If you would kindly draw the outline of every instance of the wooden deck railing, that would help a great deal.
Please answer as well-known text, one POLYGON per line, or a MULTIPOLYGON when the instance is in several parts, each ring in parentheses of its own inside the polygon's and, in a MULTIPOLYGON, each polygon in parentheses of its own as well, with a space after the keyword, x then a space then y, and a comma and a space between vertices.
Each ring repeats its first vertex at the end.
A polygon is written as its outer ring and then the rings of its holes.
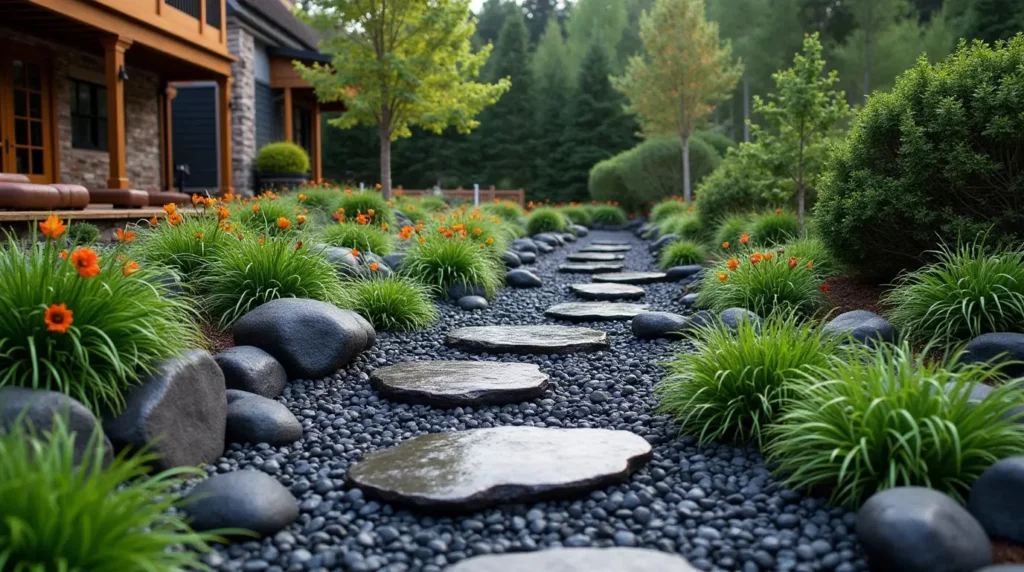
MULTIPOLYGON (((498 190, 493 185, 488 188, 479 190, 479 198, 481 204, 497 201, 510 201, 525 207, 525 189, 503 190, 498 190)), ((448 198, 473 202, 474 198, 474 190, 460 187, 454 189, 446 189, 440 190, 441 195, 448 198)), ((407 189, 397 186, 394 192, 409 196, 428 196, 435 195, 437 191, 433 189, 407 189)))

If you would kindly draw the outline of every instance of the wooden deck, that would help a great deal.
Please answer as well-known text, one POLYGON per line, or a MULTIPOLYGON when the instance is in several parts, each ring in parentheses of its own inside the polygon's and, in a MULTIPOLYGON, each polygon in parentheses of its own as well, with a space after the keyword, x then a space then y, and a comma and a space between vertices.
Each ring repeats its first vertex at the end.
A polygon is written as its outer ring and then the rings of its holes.
MULTIPOLYGON (((161 207, 127 208, 114 208, 108 205, 90 205, 84 209, 78 210, 32 211, 0 211, 0 224, 39 221, 44 220, 53 213, 63 220, 92 221, 130 221, 148 219, 152 217, 163 218, 166 214, 161 207)), ((190 208, 180 207, 182 211, 192 210, 190 208)))

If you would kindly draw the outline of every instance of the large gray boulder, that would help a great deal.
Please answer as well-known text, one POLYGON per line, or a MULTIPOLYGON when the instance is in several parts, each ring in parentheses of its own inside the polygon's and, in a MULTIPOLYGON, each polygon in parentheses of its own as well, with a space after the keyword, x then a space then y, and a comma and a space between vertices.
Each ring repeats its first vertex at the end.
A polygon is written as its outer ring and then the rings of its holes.
POLYGON ((303 432, 301 424, 293 413, 282 403, 256 394, 235 390, 227 390, 227 415, 226 438, 229 443, 266 443, 272 446, 291 444, 301 439, 303 432))
POLYGON ((287 373, 282 365, 270 354, 259 348, 251 346, 235 346, 224 350, 213 357, 224 374, 226 387, 259 395, 269 398, 274 398, 281 394, 288 381, 287 373))
POLYGON ((1024 543, 1024 457, 1017 456, 999 460, 983 472, 973 484, 968 498, 967 509, 978 521, 990 537, 1008 541, 1018 544, 1024 543))
POLYGON ((264 473, 250 470, 244 470, 214 476, 198 484, 184 499, 184 511, 190 518, 193 529, 203 531, 232 528, 252 531, 261 536, 270 536, 290 525, 298 518, 299 505, 289 490, 272 477, 264 473))
POLYGON ((526 238, 512 240, 511 247, 514 249, 521 252, 530 252, 534 254, 538 254, 538 248, 536 243, 532 239, 526 238))
POLYGON ((823 326, 823 331, 836 335, 846 336, 860 343, 896 342, 896 329, 891 323, 875 313, 865 310, 854 310, 838 315, 823 326))
POLYGON ((53 430, 57 416, 62 418, 67 431, 75 434, 73 460, 75 466, 96 453, 88 446, 95 433, 99 433, 98 442, 103 448, 104 466, 113 459, 113 447, 100 428, 100 423, 91 411, 78 401, 59 392, 13 387, 0 388, 0 432, 9 431, 18 425, 31 431, 39 437, 53 430))
POLYGON ((537 288, 543 285, 542 280, 534 273, 528 270, 520 268, 516 268, 507 272, 506 277, 506 282, 508 286, 516 288, 537 288))
POLYGON ((637 315, 632 319, 631 330, 635 337, 642 339, 673 338, 679 338, 683 336, 688 324, 687 318, 678 314, 658 311, 659 312, 644 312, 637 315))
POLYGON ((1002 372, 1013 378, 1024 377, 1024 334, 1008 332, 995 332, 980 335, 969 342, 958 360, 965 363, 990 362, 996 364, 1004 364, 1002 372))

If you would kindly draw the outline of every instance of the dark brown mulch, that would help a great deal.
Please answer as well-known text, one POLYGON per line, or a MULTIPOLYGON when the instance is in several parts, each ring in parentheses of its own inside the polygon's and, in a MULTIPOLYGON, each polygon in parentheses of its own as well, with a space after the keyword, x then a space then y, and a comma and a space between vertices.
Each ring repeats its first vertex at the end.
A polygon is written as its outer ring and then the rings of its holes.
POLYGON ((828 279, 830 304, 835 308, 832 315, 835 315, 854 310, 868 310, 882 315, 885 309, 880 302, 880 298, 887 288, 868 279, 853 275, 843 275, 828 279))
POLYGON ((992 541, 993 553, 993 562, 996 564, 1019 564, 1024 563, 1024 546, 1017 545, 1002 541, 992 541))
POLYGON ((215 354, 226 349, 234 346, 233 335, 228 331, 221 331, 211 324, 203 323, 201 326, 202 334, 207 340, 210 347, 210 351, 215 354))

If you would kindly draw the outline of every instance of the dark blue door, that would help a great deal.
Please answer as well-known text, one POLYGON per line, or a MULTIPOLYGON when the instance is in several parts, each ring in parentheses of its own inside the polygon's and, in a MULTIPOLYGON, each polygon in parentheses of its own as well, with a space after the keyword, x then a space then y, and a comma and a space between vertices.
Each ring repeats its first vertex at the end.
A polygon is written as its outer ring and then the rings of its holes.
POLYGON ((175 166, 188 164, 189 174, 185 182, 186 190, 215 190, 218 186, 218 149, 216 103, 216 85, 202 86, 181 86, 172 104, 172 121, 173 157, 175 166))

